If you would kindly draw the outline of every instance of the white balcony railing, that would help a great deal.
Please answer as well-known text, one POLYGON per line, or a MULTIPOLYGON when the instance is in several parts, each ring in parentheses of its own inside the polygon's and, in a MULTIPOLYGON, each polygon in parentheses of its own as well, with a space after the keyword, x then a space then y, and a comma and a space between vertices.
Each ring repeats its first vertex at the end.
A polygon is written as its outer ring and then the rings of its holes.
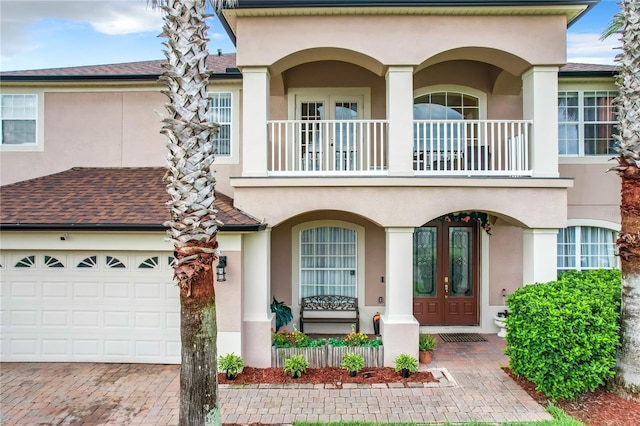
POLYGON ((268 121, 269 155, 269 174, 369 174, 383 174, 387 167, 387 122, 383 120, 323 120, 319 121, 299 120, 268 121))
POLYGON ((529 129, 532 122, 524 120, 421 120, 414 122, 414 170, 415 174, 434 175, 479 175, 528 176, 532 175, 529 165, 529 129))
MULTIPOLYGON (((384 120, 275 120, 268 122, 269 157, 268 170, 271 175, 345 175, 386 174, 388 169, 388 149, 393 149, 394 141, 388 141, 388 122, 384 120)), ((416 175, 532 176, 529 161, 530 128, 532 121, 523 120, 415 120, 414 124, 413 157, 413 170, 416 175)))

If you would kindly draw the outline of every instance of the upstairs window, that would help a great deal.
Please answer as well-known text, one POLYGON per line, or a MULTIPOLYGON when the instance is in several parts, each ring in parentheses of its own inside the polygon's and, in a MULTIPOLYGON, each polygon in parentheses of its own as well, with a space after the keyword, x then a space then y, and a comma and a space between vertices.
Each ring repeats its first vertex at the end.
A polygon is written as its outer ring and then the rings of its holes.
POLYGON ((232 93, 228 92, 216 92, 207 94, 210 98, 209 109, 209 118, 210 122, 216 123, 220 126, 219 131, 214 138, 214 144, 216 156, 231 156, 231 151, 232 119, 233 115, 232 106, 232 93))
POLYGON ((559 230, 557 240, 557 266, 558 272, 563 272, 569 270, 585 270, 605 268, 606 269, 619 268, 615 252, 616 231, 604 228, 585 226, 575 226, 559 230))
POLYGON ((25 94, 2 94, 0 97, 0 144, 5 145, 36 145, 36 139, 37 99, 37 95, 25 94))
POLYGON ((615 143, 613 135, 617 133, 617 124, 614 101, 617 91, 560 91, 558 98, 558 113, 559 131, 558 138, 560 155, 585 156, 611 155, 615 153, 614 149, 615 143))

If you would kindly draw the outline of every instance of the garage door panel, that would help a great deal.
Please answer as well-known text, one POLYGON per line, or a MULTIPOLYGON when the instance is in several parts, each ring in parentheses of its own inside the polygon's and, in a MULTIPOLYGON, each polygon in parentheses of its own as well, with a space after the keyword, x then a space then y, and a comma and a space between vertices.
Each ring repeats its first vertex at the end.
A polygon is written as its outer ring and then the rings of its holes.
POLYGON ((128 340, 115 340, 109 339, 104 341, 104 347, 105 351, 104 353, 105 357, 125 357, 132 353, 132 348, 131 350, 132 343, 128 340))
POLYGON ((38 312, 34 310, 14 310, 10 312, 10 323, 15 327, 36 327, 38 324, 38 312))
POLYGON ((162 316, 159 312, 135 312, 135 324, 136 328, 153 328, 160 329, 164 323, 161 320, 162 316))
POLYGON ((70 343, 69 339, 42 339, 42 355, 45 357, 58 357, 63 356, 69 353, 69 347, 70 343))
POLYGON ((38 355, 38 340, 34 338, 14 338, 9 341, 9 355, 20 355, 28 357, 34 357, 38 355))
POLYGON ((180 363, 180 320, 179 289, 172 280, 173 271, 167 254, 139 255, 125 254, 54 252, 34 252, 32 258, 22 253, 8 256, 29 266, 4 268, 2 272, 1 293, 3 297, 0 313, 1 338, 0 351, 3 361, 80 361, 180 363))
POLYGON ((42 313, 42 321, 41 326, 45 328, 50 327, 71 327, 70 316, 71 316, 69 311, 55 310, 56 311, 44 310, 42 313))
POLYGON ((72 317, 72 327, 96 327, 100 326, 100 317, 99 312, 95 311, 74 311, 72 317))
POLYGON ((104 294, 105 300, 121 301, 131 298, 130 286, 130 282, 106 282, 104 285, 104 294))
POLYGON ((164 299, 164 294, 163 287, 162 283, 140 283, 138 282, 134 284, 135 288, 135 298, 139 299, 143 302, 153 300, 159 302, 164 299))
POLYGON ((104 311, 104 326, 107 328, 128 328, 133 325, 131 321, 132 314, 127 311, 104 311))
POLYGON ((97 339, 74 339, 72 347, 73 355, 85 357, 89 356, 92 357, 99 357, 101 351, 100 350, 101 342, 97 339))
POLYGON ((42 280, 42 297, 46 299, 54 299, 67 298, 71 296, 71 283, 68 281, 50 281, 42 280))
POLYGON ((73 298, 97 299, 100 296, 99 291, 100 285, 98 281, 90 282, 73 282, 73 298))
POLYGON ((10 288, 8 296, 15 298, 17 297, 22 298, 33 298, 37 297, 38 282, 34 281, 12 281, 10 284, 10 288))

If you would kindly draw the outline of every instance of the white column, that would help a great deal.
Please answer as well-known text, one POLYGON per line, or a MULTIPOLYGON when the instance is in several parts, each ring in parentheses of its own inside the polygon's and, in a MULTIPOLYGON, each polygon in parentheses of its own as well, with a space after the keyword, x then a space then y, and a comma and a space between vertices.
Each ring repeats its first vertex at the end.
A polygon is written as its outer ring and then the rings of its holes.
POLYGON ((405 227, 399 228, 386 228, 386 303, 385 312, 381 319, 381 331, 384 347, 384 366, 393 366, 393 362, 396 356, 402 353, 408 353, 417 357, 418 351, 419 324, 413 315, 413 237, 414 228, 405 227))
POLYGON ((557 280, 557 237, 558 229, 523 229, 523 285, 553 281, 557 280))
POLYGON ((269 115, 270 83, 270 76, 267 67, 246 67, 242 69, 243 79, 243 95, 242 148, 243 152, 242 161, 242 176, 266 176, 268 156, 267 147, 267 123, 269 115))
POLYGON ((558 177, 558 115, 557 111, 558 77, 558 66, 534 66, 523 74, 523 118, 527 120, 533 120, 530 136, 530 166, 533 170, 533 175, 537 177, 558 177))
POLYGON ((257 367, 271 367, 271 331, 273 315, 270 311, 269 305, 270 301, 270 235, 271 229, 253 233, 245 234, 243 252, 244 278, 242 295, 243 299, 243 325, 242 329, 243 351, 243 357, 248 366, 257 367))
POLYGON ((413 174, 413 66, 389 66, 386 76, 386 91, 387 107, 389 159, 389 175, 404 176, 413 174))

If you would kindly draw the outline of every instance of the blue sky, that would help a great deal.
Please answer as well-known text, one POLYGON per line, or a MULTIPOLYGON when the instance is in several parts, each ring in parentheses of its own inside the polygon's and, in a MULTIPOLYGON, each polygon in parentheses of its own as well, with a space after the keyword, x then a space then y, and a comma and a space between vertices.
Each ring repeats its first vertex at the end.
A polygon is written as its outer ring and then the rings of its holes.
MULTIPOLYGON (((160 12, 148 6, 146 0, 0 0, 0 70, 4 71, 129 62, 163 58, 161 40, 157 35, 161 32, 162 20, 160 12)), ((617 0, 603 0, 569 28, 568 41, 568 62, 612 64, 618 42, 614 36, 602 43, 598 38, 618 10, 617 0)), ((235 51, 234 47, 216 18, 211 18, 209 23, 210 53, 220 49, 225 53, 235 51)))

